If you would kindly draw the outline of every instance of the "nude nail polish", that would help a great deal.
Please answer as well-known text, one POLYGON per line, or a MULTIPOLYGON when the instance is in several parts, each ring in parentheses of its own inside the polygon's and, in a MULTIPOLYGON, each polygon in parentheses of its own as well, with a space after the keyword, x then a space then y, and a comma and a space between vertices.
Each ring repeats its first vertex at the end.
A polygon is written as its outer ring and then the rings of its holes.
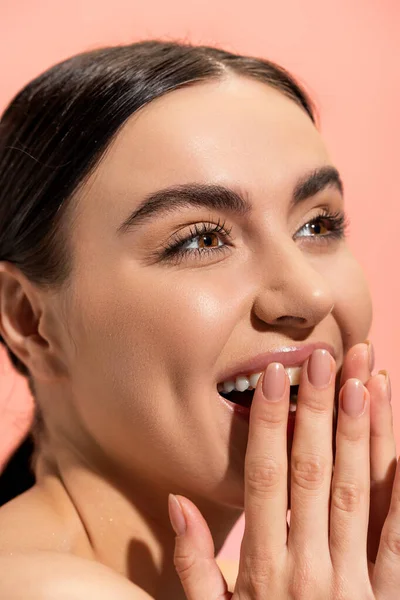
POLYGON ((332 375, 331 362, 331 356, 327 350, 321 349, 317 349, 311 354, 308 364, 307 372, 310 383, 317 388, 324 388, 329 384, 332 375))
POLYGON ((341 405, 345 413, 349 416, 356 418, 363 414, 365 407, 365 396, 364 387, 361 381, 353 378, 354 379, 348 379, 344 385, 340 393, 341 405))
POLYGON ((270 363, 265 371, 263 381, 263 393, 267 400, 274 402, 279 401, 284 394, 286 382, 286 374, 283 366, 279 363, 270 363))

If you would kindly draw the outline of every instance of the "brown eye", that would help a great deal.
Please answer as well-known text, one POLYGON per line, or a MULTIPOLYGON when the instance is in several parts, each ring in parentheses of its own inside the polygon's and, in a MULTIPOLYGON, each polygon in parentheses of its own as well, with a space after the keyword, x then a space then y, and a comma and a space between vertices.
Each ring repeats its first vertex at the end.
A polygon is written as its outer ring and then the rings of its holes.
POLYGON ((200 248, 207 248, 218 247, 218 237, 216 233, 209 233, 198 237, 199 237, 199 244, 200 248))
POLYGON ((170 244, 166 246, 162 256, 163 260, 170 260, 175 261, 184 257, 205 258, 205 255, 211 256, 218 252, 218 253, 226 251, 230 245, 231 235, 230 235, 232 227, 226 228, 224 223, 220 225, 219 220, 216 225, 211 223, 206 223, 196 224, 191 228, 190 233, 182 238, 178 235, 170 244))
POLYGON ((308 222, 296 233, 296 237, 303 237, 328 238, 332 237, 339 238, 343 237, 344 231, 344 215, 321 215, 308 222))
POLYGON ((310 235, 324 235, 330 232, 329 231, 329 230, 323 220, 324 219, 318 219, 314 221, 306 224, 304 227, 308 227, 309 231, 310 231, 310 235))

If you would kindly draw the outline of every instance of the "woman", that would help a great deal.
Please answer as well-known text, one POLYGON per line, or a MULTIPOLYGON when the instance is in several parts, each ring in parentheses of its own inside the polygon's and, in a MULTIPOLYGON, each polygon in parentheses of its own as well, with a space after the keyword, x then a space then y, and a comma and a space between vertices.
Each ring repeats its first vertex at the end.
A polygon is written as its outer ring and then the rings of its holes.
POLYGON ((14 366, 28 377, 37 405, 34 466, 36 485, 0 509, 1 597, 20 597, 29 583, 34 598, 230 598, 235 582, 226 583, 214 559, 245 506, 246 528, 234 598, 355 598, 393 598, 400 581, 400 560, 397 542, 399 485, 391 420, 389 380, 385 372, 372 376, 372 346, 365 341, 371 324, 371 303, 363 273, 347 247, 342 183, 317 130, 311 100, 286 71, 264 60, 231 54, 218 49, 152 41, 84 53, 53 67, 22 90, 6 109, 1 122, 0 175, 0 328, 14 366), (329 510, 332 468, 332 438, 337 444, 329 510), (337 407, 337 434, 332 429, 334 402, 337 407), (290 530, 287 523, 288 498, 291 506, 290 530))

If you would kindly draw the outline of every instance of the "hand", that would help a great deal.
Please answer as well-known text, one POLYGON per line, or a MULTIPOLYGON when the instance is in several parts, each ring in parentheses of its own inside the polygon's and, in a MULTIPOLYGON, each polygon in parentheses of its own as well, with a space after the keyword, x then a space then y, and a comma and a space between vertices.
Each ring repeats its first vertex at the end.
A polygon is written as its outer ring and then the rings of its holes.
MULTIPOLYGON (((370 482, 370 386, 376 395, 377 379, 369 378, 365 387, 359 379, 346 379, 347 359, 343 368, 344 385, 341 389, 336 434, 336 461, 332 478, 332 435, 335 376, 335 362, 325 351, 317 350, 303 368, 299 389, 297 415, 291 457, 291 515, 290 530, 287 526, 287 470, 286 426, 289 407, 289 384, 281 365, 271 364, 259 381, 253 398, 245 463, 245 530, 241 547, 239 572, 234 593, 228 592, 226 583, 215 561, 213 541, 206 522, 194 504, 180 495, 178 499, 184 511, 186 531, 176 537, 174 561, 188 600, 255 600, 259 598, 282 600, 306 598, 310 600, 344 600, 360 598, 371 600, 398 600, 400 585, 400 466, 396 469, 390 507, 381 532, 372 579, 369 575, 367 551, 370 482), (364 412, 359 416, 351 416, 343 409, 343 401, 347 400, 354 405, 357 398, 364 399, 364 412), (275 381, 275 393, 280 377, 285 386, 277 402, 270 401, 275 381), (323 359, 329 359, 330 380, 322 386, 323 359)), ((177 516, 172 502, 169 512, 172 518, 177 516)))

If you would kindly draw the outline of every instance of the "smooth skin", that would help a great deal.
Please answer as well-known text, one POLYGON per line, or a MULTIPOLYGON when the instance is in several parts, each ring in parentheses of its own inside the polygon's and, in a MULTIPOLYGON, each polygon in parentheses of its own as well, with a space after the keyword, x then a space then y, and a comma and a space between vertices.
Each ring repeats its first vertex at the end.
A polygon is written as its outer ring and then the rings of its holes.
MULTIPOLYGON (((233 77, 178 89, 146 105, 123 126, 104 157, 71 203, 68 223, 72 276, 64 288, 50 291, 31 284, 14 265, 0 263, 1 332, 9 347, 28 367, 37 384, 38 400, 50 432, 41 449, 36 469, 37 486, 0 509, 0 555, 28 553, 33 560, 44 552, 74 557, 82 565, 95 561, 157 600, 180 600, 186 596, 172 560, 175 542, 168 514, 168 493, 191 498, 209 525, 217 556, 231 530, 243 512, 245 491, 244 470, 249 431, 247 422, 236 418, 220 400, 216 386, 223 370, 257 354, 310 343, 326 342, 335 349, 337 378, 343 366, 347 378, 358 378, 371 387, 371 451, 372 487, 371 553, 379 540, 391 489, 390 472, 395 461, 389 402, 382 400, 381 377, 370 381, 368 349, 365 344, 372 318, 370 295, 361 269, 344 239, 321 238, 306 227, 325 207, 331 214, 343 210, 344 198, 336 186, 329 186, 293 207, 291 202, 296 183, 320 167, 334 166, 321 136, 304 110, 279 92, 251 79, 233 77), (252 206, 252 215, 244 217, 211 207, 185 207, 147 222, 126 235, 117 235, 118 228, 147 195, 163 188, 192 183, 223 185, 245 194, 252 206), (177 236, 192 238, 187 246, 198 251, 172 263, 164 259, 163 251, 177 236), (201 238, 192 235, 193 226, 224 224, 232 235, 212 234, 213 247, 204 252, 201 238)), ((17 557, 14 572, 8 563, 1 572, 19 582, 17 557)), ((45 570, 36 568, 39 581, 45 570)))
MULTIPOLYGON (((275 453, 285 468, 286 446, 286 419, 288 403, 288 385, 279 404, 270 404, 261 389, 262 377, 255 393, 246 461, 246 473, 252 473, 246 496, 246 528, 241 551, 239 577, 214 560, 214 545, 207 524, 195 505, 186 498, 179 496, 179 500, 184 509, 187 529, 185 534, 176 537, 174 561, 188 599, 228 600, 233 597, 253 600, 258 597, 293 598, 327 599, 327 589, 333 589, 331 598, 365 598, 396 599, 398 594, 399 548, 395 525, 399 518, 397 505, 400 498, 399 473, 394 486, 391 515, 386 519, 391 499, 393 479, 396 465, 396 453, 392 426, 389 379, 384 372, 371 376, 370 345, 358 344, 350 350, 345 359, 341 381, 361 386, 361 379, 365 380, 366 411, 360 421, 347 416, 339 409, 336 468, 333 483, 339 490, 331 514, 336 511, 336 530, 340 531, 340 537, 332 546, 337 568, 326 559, 324 566, 321 548, 326 550, 329 480, 319 467, 327 458, 332 461, 331 445, 333 396, 332 381, 325 390, 317 390, 309 383, 307 362, 303 372, 291 464, 300 464, 302 469, 292 470, 294 500, 290 531, 286 528, 283 507, 285 500, 284 472, 279 481, 275 481, 278 470, 273 459, 275 453), (291 565, 291 574, 281 572, 278 581, 280 589, 285 581, 288 589, 277 595, 270 573, 280 557, 281 564, 291 565), (365 570, 365 524, 369 500, 371 517, 368 532, 368 548, 375 548, 381 543, 379 557, 375 551, 368 554, 369 586, 365 570), (357 486, 368 486, 368 450, 371 458, 371 495, 364 494, 364 503, 356 504, 357 486), (344 547, 362 570, 358 575, 344 559, 344 547), (348 487, 339 486, 344 465, 348 487), (354 468, 358 462, 364 466, 362 478, 354 468), (310 430, 317 438, 311 448, 310 430), (296 463, 295 455, 309 458, 296 463), (351 585, 356 585, 357 595, 349 591, 351 585), (322 447, 326 456, 320 459, 318 452, 322 447), (277 551, 270 552, 272 544, 277 544, 277 551), (350 443, 351 451, 345 451, 350 443), (363 596, 363 581, 366 592, 363 596)), ((41 552, 34 554, 14 554, 0 556, 1 581, 0 586, 2 596, 12 600, 25 600, 27 589, 36 600, 83 600, 93 596, 100 600, 116 596, 120 600, 149 600, 153 597, 103 565, 60 553, 41 552)), ((177 515, 172 507, 171 516, 177 515)), ((334 540, 334 527, 330 532, 334 540)))
MULTIPOLYGON (((245 477, 245 513, 246 525, 241 548, 239 572, 234 593, 230 592, 213 558, 212 539, 205 521, 194 504, 184 497, 178 498, 186 519, 186 530, 176 536, 175 564, 188 599, 233 600, 253 600, 259 598, 325 600, 363 599, 397 600, 400 587, 400 468, 396 466, 396 451, 392 435, 382 436, 376 424, 370 426, 370 416, 379 414, 379 423, 388 429, 390 418, 390 384, 385 372, 369 377, 367 363, 360 357, 361 345, 357 345, 347 356, 343 370, 337 423, 335 468, 332 476, 333 456, 331 443, 335 390, 334 359, 324 351, 316 350, 303 367, 300 385, 291 460, 291 511, 290 528, 286 521, 287 493, 287 472, 286 431, 289 402, 289 381, 283 370, 284 388, 278 402, 270 402, 268 392, 282 367, 277 363, 270 365, 258 383, 254 396, 250 419, 249 443, 246 454, 245 477), (374 548, 369 561, 366 551, 370 505, 370 483, 375 486, 382 482, 382 474, 389 458, 390 473, 384 470, 389 484, 381 488, 379 522, 385 521, 378 541, 373 535, 368 547, 374 548), (325 352, 332 375, 327 385, 315 387, 311 382, 309 365, 320 352, 325 352), (360 393, 364 400, 364 408, 356 415, 355 402, 360 393), (373 455, 370 477, 370 451, 373 455), (350 408, 344 409, 344 398, 350 408)), ((172 502, 170 513, 176 528, 176 507, 172 502)), ((371 507, 376 508, 377 496, 372 492, 371 507)))

